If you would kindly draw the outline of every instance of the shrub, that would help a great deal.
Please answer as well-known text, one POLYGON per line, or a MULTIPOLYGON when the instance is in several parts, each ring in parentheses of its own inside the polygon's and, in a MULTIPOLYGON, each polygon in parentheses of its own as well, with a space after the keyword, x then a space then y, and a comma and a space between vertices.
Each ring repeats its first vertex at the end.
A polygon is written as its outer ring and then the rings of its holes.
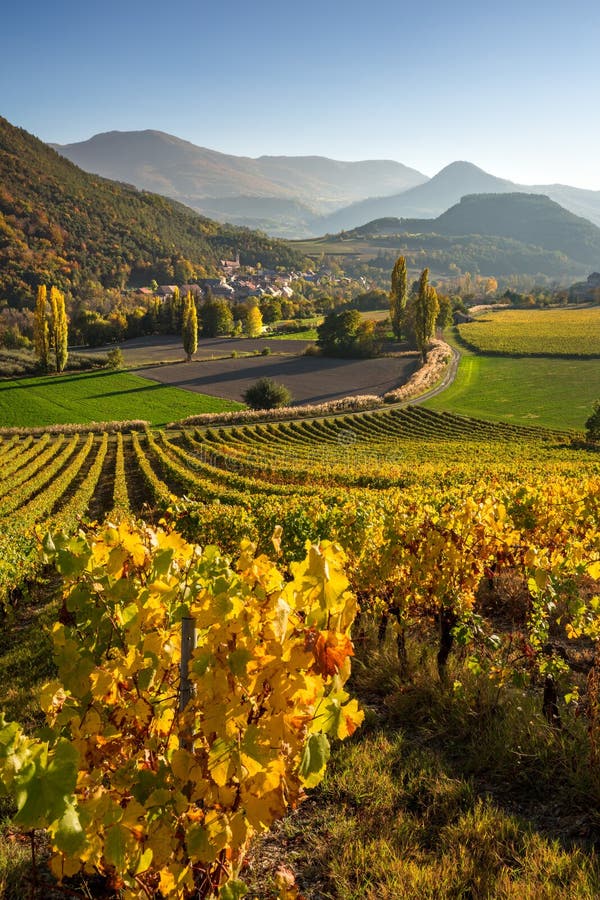
POLYGON ((319 348, 316 344, 308 344, 303 353, 304 356, 314 357, 322 355, 319 348))
POLYGON ((273 409, 289 405, 292 399, 290 391, 283 385, 276 382, 269 378, 263 377, 253 384, 244 392, 243 397, 244 402, 253 409, 273 409))
POLYGON ((271 354, 271 350, 269 347, 265 347, 260 351, 262 356, 267 356, 271 354))
POLYGON ((589 441, 600 441, 600 399, 594 404, 592 413, 587 420, 585 424, 586 430, 586 436, 589 441))
POLYGON ((119 347, 115 347, 107 353, 107 364, 108 368, 114 369, 118 369, 122 368, 124 363, 122 351, 119 347))

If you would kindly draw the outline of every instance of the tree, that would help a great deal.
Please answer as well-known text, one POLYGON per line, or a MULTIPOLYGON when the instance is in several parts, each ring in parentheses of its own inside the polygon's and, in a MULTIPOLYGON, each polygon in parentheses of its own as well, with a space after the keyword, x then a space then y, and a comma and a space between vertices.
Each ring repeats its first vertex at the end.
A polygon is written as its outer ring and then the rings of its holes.
POLYGON ((589 441, 600 441, 600 399, 594 403, 594 404, 592 413, 587 420, 585 424, 586 430, 586 436, 589 441))
POLYGON ((417 348, 420 352, 423 364, 425 362, 427 347, 434 333, 436 319, 439 309, 439 303, 436 291, 428 282, 429 274, 429 269, 425 268, 421 274, 414 306, 414 328, 417 348))
POLYGON ((36 304, 34 314, 34 343, 35 351, 41 367, 46 371, 49 366, 49 354, 50 350, 49 341, 49 332, 47 312, 47 289, 45 285, 39 285, 38 287, 36 304))
POLYGON ((289 405, 292 398, 290 391, 283 385, 278 383, 267 377, 262 377, 244 392, 243 397, 244 402, 253 409, 271 409, 289 405))
POLYGON ((261 302, 261 311, 264 324, 271 324, 281 319, 282 317, 282 306, 280 300, 275 297, 267 296, 261 302))
POLYGON ((184 300, 182 328, 182 336, 183 346, 187 359, 188 363, 197 349, 198 339, 198 325, 196 305, 192 293, 188 292, 184 300))
POLYGON ((317 343, 324 353, 333 356, 368 356, 373 353, 374 343, 373 344, 374 327, 372 322, 365 322, 358 310, 348 309, 339 312, 332 312, 328 314, 317 330, 318 337, 317 343))
POLYGON ((229 305, 225 300, 209 299, 201 306, 200 315, 202 326, 202 335, 206 337, 214 337, 232 334, 234 326, 233 314, 229 305))
POLYGON ((442 330, 452 325, 453 321, 453 310, 451 297, 447 295, 438 293, 439 310, 436 319, 435 326, 442 330))
POLYGON ((64 370, 68 356, 68 322, 65 307, 65 303, 64 294, 54 287, 50 288, 50 323, 49 327, 50 339, 50 346, 54 352, 56 372, 61 372, 64 370))
POLYGON ((406 260, 404 256, 399 256, 392 271, 391 281, 390 302, 390 313, 392 329, 397 340, 401 338, 402 334, 404 314, 407 301, 407 275, 406 260))
POLYGON ((183 317, 184 303, 181 297, 179 287, 175 286, 173 290, 173 293, 169 301, 170 322, 171 332, 174 334, 180 333, 183 325, 183 317))
POLYGON ((262 332, 263 317, 260 310, 257 306, 249 307, 245 320, 244 326, 245 334, 249 337, 258 337, 262 332))

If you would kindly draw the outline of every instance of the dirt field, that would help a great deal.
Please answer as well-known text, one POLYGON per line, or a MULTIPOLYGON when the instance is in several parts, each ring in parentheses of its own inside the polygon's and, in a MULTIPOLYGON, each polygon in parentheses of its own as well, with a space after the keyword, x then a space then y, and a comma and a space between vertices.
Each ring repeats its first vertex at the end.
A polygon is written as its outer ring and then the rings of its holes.
MULTIPOLYGON (((183 360, 185 356, 180 337, 165 335, 155 335, 132 339, 117 345, 109 345, 99 348, 93 348, 93 353, 98 354, 105 353, 117 346, 122 350, 125 365, 149 365, 167 361, 183 360)), ((211 338, 198 340, 198 349, 195 355, 195 359, 208 359, 215 357, 230 356, 233 351, 241 354, 259 351, 268 346, 272 353, 301 354, 310 342, 301 340, 282 341, 265 338, 211 338)))
POLYGON ((375 359, 355 360, 297 356, 274 355, 216 360, 208 359, 136 370, 137 375, 188 390, 240 401, 245 390, 259 378, 265 376, 284 384, 291 392, 295 403, 318 403, 357 394, 381 394, 405 382, 418 365, 414 357, 384 357, 375 359))

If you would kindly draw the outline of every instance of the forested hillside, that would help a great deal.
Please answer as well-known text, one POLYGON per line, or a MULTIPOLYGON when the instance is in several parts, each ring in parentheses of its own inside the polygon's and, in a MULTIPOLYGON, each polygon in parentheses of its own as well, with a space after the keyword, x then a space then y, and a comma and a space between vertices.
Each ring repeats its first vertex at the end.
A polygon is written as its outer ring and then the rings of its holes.
POLYGON ((36 285, 41 282, 52 283, 66 291, 99 282, 104 287, 140 286, 156 279, 159 283, 182 282, 216 271, 219 259, 239 251, 243 263, 260 262, 263 266, 300 265, 301 257, 284 243, 245 229, 219 225, 166 198, 85 173, 38 139, 0 117, 0 299, 16 306, 31 299, 36 285))

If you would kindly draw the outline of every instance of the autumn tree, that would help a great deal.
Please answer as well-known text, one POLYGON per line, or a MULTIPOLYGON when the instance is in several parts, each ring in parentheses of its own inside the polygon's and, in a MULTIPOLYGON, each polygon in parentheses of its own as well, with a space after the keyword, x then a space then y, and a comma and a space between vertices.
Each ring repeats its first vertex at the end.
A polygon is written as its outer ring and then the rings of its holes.
POLYGON ((49 355, 50 351, 48 318, 47 307, 47 289, 45 285, 39 285, 34 313, 34 343, 35 351, 41 367, 46 371, 49 366, 49 355))
POLYGON ((429 283, 429 269, 425 268, 420 277, 414 305, 414 329, 417 346, 424 364, 427 347, 434 333, 435 324, 439 309, 439 303, 436 290, 429 283))
POLYGON ((55 367, 57 372, 61 372, 64 370, 68 356, 68 323, 65 306, 64 294, 55 287, 51 287, 50 292, 50 321, 49 325, 50 341, 50 348, 54 351, 55 367))
POLYGON ((258 337, 262 332, 263 318, 260 310, 256 305, 249 308, 245 318, 244 327, 245 334, 249 337, 258 337))
POLYGON ((407 275, 406 260, 404 256, 399 256, 393 268, 391 279, 390 304, 390 314, 393 333, 397 340, 401 338, 403 327, 403 323, 407 300, 407 275))
POLYGON ((196 306, 194 298, 191 292, 188 292, 184 300, 183 306, 182 337, 183 346, 187 359, 188 363, 197 349, 198 339, 198 326, 196 306))

